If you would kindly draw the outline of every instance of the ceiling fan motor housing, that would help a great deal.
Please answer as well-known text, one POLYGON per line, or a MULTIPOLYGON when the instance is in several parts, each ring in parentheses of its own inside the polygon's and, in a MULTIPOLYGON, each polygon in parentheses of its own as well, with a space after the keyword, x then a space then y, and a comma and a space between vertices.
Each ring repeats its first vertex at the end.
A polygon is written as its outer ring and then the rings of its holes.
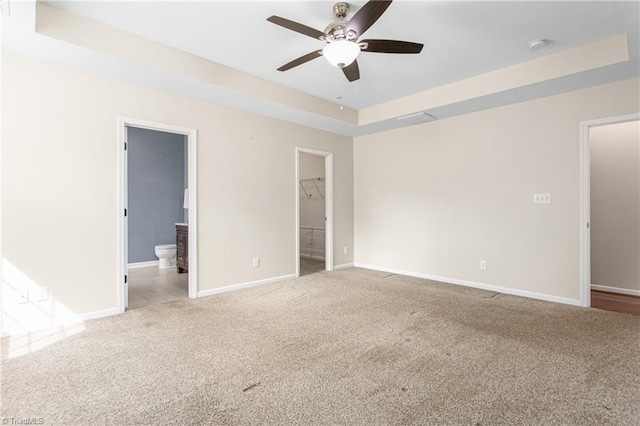
POLYGON ((337 21, 339 22, 334 22, 330 24, 326 27, 324 31, 326 35, 325 41, 330 42, 336 40, 345 39, 344 33, 344 29, 346 22, 337 21))
POLYGON ((330 42, 335 40, 339 40, 347 38, 347 36, 344 32, 344 29, 347 23, 346 17, 350 9, 349 4, 344 2, 340 2, 333 5, 333 13, 337 21, 329 24, 324 31, 326 35, 325 41, 330 42))
POLYGON ((340 20, 344 20, 346 17, 349 11, 349 7, 348 3, 342 2, 338 2, 340 3, 336 3, 333 7, 333 12, 336 19, 340 20))

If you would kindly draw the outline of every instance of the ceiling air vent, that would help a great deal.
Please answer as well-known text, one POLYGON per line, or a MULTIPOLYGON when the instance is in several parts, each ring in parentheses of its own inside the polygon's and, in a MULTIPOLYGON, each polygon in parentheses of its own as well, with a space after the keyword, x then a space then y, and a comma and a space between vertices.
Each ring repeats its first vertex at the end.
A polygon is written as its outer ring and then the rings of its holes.
POLYGON ((397 120, 408 125, 413 125, 425 123, 434 121, 438 119, 438 118, 432 115, 425 112, 416 113, 396 118, 397 120))

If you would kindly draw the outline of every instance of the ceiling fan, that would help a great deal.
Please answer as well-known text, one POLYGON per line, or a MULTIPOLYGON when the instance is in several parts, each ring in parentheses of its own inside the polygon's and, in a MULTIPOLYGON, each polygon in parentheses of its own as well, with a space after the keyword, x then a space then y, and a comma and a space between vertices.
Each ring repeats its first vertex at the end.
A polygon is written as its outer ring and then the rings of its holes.
POLYGON ((352 82, 360 79, 360 72, 356 58, 362 52, 388 53, 399 54, 417 54, 421 52, 424 44, 402 41, 378 39, 359 40, 363 33, 375 23, 390 5, 393 1, 384 1, 370 0, 349 20, 345 20, 349 10, 349 5, 343 2, 337 3, 333 6, 333 13, 337 20, 327 26, 323 32, 291 20, 276 16, 268 17, 267 21, 299 33, 326 42, 324 48, 304 55, 280 67, 277 71, 285 71, 322 56, 326 58, 329 63, 341 69, 348 80, 352 82))

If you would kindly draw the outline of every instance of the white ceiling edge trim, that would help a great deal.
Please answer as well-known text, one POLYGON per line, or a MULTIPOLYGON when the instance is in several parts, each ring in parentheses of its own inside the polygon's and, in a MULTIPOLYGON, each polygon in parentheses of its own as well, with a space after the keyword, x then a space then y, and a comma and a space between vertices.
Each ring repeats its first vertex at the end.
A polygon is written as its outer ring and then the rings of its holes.
POLYGON ((301 91, 284 86, 178 49, 173 48, 90 19, 83 17, 53 6, 38 2, 36 6, 35 31, 39 34, 110 55, 177 75, 202 81, 208 84, 236 92, 241 96, 248 96, 253 99, 261 99, 281 104, 285 106, 353 125, 358 125, 358 115, 357 111, 320 98, 301 91))
MULTIPOLYGON (((25 49, 24 45, 18 52, 11 48, 5 49, 5 53, 20 55, 135 85, 191 98, 218 105, 261 115, 348 137, 357 137, 408 126, 395 117, 374 123, 361 126, 355 126, 313 114, 270 101, 245 95, 197 80, 176 75, 146 66, 133 63, 88 49, 43 37, 41 46, 46 45, 45 49, 25 49)), ((540 98, 628 79, 640 77, 640 63, 636 60, 613 65, 493 94, 435 108, 426 111, 441 120, 451 117, 540 98)))
MULTIPOLYGON (((448 118, 529 101, 603 85, 640 77, 640 60, 635 60, 583 72, 506 91, 434 108, 425 111, 441 120, 448 118)), ((386 120, 358 127, 349 135, 355 137, 378 133, 408 126, 409 125, 399 125, 396 117, 386 120)), ((423 123, 422 125, 428 125, 431 123, 423 123)))
POLYGON ((403 115, 473 99, 522 87, 622 62, 629 61, 628 35, 624 33, 587 44, 483 74, 394 100, 359 110, 359 125, 382 121, 396 115, 403 115))
POLYGON ((69 44, 61 45, 54 39, 50 39, 38 46, 50 45, 49 49, 30 49, 23 47, 18 50, 11 48, 3 48, 3 54, 13 54, 84 72, 150 89, 157 90, 221 106, 235 109, 301 125, 332 133, 348 136, 355 126, 290 107, 271 101, 242 94, 192 78, 173 74, 146 66, 130 62, 88 49, 69 44))
MULTIPOLYGON (((3 41, 3 53, 12 53, 133 84, 269 117, 349 137, 356 137, 407 126, 394 117, 362 126, 357 126, 272 101, 244 94, 190 77, 173 73, 146 65, 142 65, 125 59, 38 34, 32 30, 5 37, 3 41)), ((440 106, 426 111, 441 119, 581 89, 640 76, 640 65, 635 60, 574 74, 463 101, 440 106)))
POLYGON ((244 94, 190 77, 169 72, 164 70, 130 61, 119 57, 43 35, 35 32, 35 3, 23 2, 14 7, 11 19, 3 16, 2 54, 12 54, 26 57, 140 86, 191 98, 222 106, 245 111, 333 133, 347 136, 355 125, 265 99, 244 94))

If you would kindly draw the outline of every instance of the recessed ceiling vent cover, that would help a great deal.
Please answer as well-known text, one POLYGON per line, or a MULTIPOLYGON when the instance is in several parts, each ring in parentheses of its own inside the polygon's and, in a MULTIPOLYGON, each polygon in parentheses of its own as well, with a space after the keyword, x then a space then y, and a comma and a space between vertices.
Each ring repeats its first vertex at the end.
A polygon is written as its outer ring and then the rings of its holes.
POLYGON ((425 123, 434 121, 438 119, 438 118, 432 115, 425 112, 420 112, 400 117, 398 117, 397 120, 408 125, 413 125, 425 123))

